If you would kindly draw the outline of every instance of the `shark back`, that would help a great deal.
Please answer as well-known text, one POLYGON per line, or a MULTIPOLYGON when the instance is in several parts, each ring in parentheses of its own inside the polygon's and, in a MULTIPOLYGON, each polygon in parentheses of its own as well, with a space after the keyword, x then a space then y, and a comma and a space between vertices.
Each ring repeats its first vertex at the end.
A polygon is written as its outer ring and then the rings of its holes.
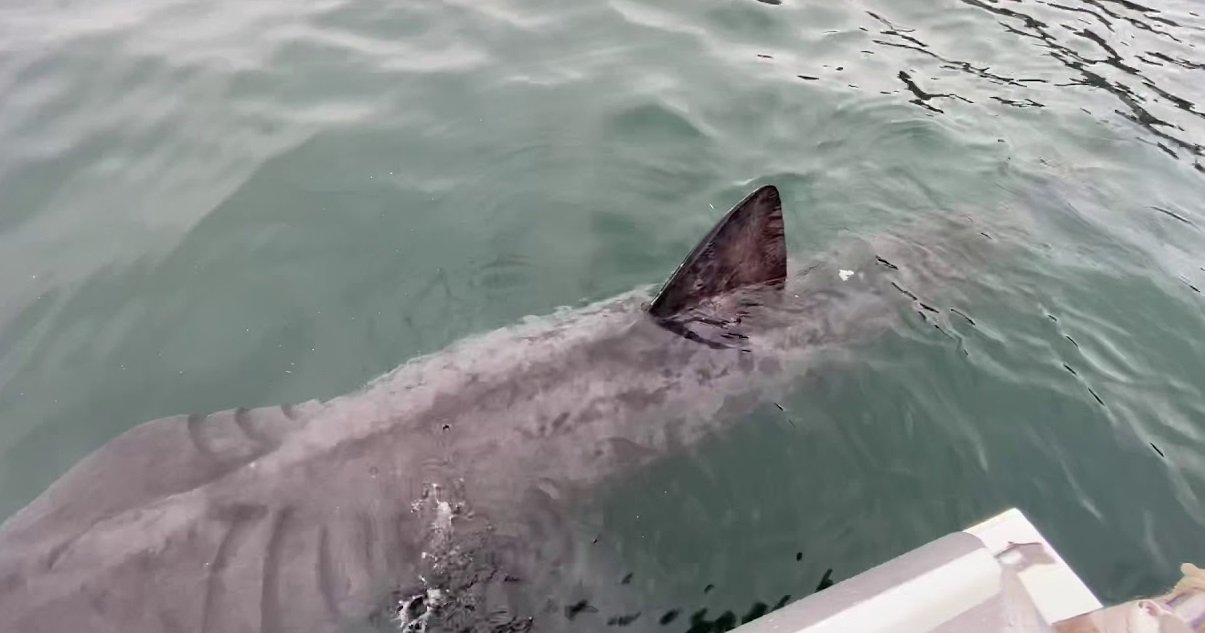
POLYGON ((716 431, 720 412, 757 400, 741 394, 754 377, 780 371, 773 357, 755 358, 745 346, 714 342, 743 339, 739 326, 751 289, 777 294, 787 271, 778 190, 763 186, 732 209, 688 256, 644 312, 637 294, 470 339, 438 354, 413 360, 355 393, 328 402, 163 418, 133 428, 84 459, 28 506, 0 526, 0 629, 27 632, 277 631, 327 633, 366 616, 391 595, 417 582, 481 583, 474 570, 451 573, 456 561, 474 560, 505 542, 531 548, 531 508, 567 497, 716 431), (700 335, 698 323, 719 324, 720 339, 700 335), (472 549, 474 557, 451 556, 472 549))

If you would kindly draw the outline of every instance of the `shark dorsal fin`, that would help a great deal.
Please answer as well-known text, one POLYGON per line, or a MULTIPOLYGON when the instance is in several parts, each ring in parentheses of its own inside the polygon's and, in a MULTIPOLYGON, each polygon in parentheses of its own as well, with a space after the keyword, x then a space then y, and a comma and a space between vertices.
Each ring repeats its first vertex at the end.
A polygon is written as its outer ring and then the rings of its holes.
POLYGON ((648 309, 648 313, 655 318, 667 319, 708 299, 748 286, 769 285, 781 282, 786 276, 786 250, 780 196, 776 187, 767 185, 753 192, 726 214, 691 252, 668 280, 648 309))

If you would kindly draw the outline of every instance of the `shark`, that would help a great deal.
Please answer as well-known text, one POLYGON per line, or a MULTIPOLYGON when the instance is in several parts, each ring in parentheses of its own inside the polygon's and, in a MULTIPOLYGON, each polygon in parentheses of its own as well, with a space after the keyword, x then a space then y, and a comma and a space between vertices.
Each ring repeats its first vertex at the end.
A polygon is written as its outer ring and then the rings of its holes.
POLYGON ((816 366, 816 359, 884 331, 911 305, 923 319, 931 309, 916 293, 958 275, 941 251, 903 239, 857 240, 789 271, 781 197, 773 185, 752 191, 719 220, 655 294, 648 288, 464 339, 444 351, 410 360, 351 394, 326 401, 169 417, 137 425, 87 456, 0 527, 0 630, 27 633, 264 632, 330 633, 376 618, 394 630, 543 631, 539 609, 515 587, 556 567, 541 552, 545 539, 537 517, 578 502, 593 490, 667 455, 690 450, 788 389, 816 366))

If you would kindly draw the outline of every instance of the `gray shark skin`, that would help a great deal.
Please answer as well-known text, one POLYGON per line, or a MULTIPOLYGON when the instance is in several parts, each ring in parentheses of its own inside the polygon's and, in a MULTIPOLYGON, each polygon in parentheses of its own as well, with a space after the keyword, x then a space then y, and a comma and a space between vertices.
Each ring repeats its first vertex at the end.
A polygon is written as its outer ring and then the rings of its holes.
POLYGON ((704 240, 651 303, 646 289, 467 339, 439 353, 411 360, 355 393, 324 402, 161 419, 135 427, 84 459, 34 501, 0 526, 0 631, 26 633, 329 632, 363 620, 400 595, 425 595, 428 613, 410 615, 453 630, 541 630, 535 611, 515 608, 505 628, 486 618, 478 603, 497 602, 498 574, 539 575, 538 528, 531 519, 543 507, 566 507, 591 490, 668 453, 686 450, 801 379, 823 349, 841 349, 885 330, 924 292, 960 276, 948 253, 890 237, 876 243, 856 242, 788 276, 778 191, 766 186, 736 206, 704 240))

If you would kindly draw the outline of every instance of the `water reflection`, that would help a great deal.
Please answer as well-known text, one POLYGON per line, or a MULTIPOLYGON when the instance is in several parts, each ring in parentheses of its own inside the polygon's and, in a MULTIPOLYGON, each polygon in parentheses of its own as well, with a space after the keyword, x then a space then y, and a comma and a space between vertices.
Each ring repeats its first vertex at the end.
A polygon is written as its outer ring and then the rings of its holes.
MULTIPOLYGON (((1005 19, 999 23, 1007 32, 1037 41, 1047 54, 1074 73, 1067 81, 1056 85, 1063 87, 1079 85, 1099 89, 1115 97, 1120 108, 1114 111, 1156 137, 1155 144, 1172 157, 1180 158, 1177 148, 1192 157, 1197 170, 1205 169, 1196 159, 1202 155, 1202 145, 1191 140, 1185 128, 1155 115, 1148 107, 1161 99, 1178 109, 1200 116, 1190 101, 1178 96, 1143 74, 1134 62, 1152 64, 1146 57, 1150 56, 1171 60, 1169 56, 1157 50, 1143 50, 1127 55, 1121 52, 1121 46, 1133 49, 1141 45, 1156 46, 1158 41, 1113 44, 1105 37, 1088 27, 1079 28, 1060 22, 1059 29, 1020 10, 1000 6, 996 0, 960 0, 966 4, 1005 19), (1105 54, 1101 57, 1090 57, 1077 51, 1072 45, 1059 39, 1062 32, 1069 32, 1074 37, 1089 41, 1105 54), (1093 69, 1103 65, 1118 70, 1133 79, 1128 82, 1118 78, 1111 79, 1093 69)), ((1175 27, 1180 26, 1169 19, 1156 15, 1159 10, 1123 0, 1111 1, 1126 10, 1142 13, 1140 17, 1112 11, 1097 0, 1084 0, 1084 6, 1075 7, 1053 2, 1017 3, 1021 7, 1031 4, 1040 4, 1073 15, 1086 14, 1111 34, 1115 33, 1111 20, 1122 20, 1138 29, 1178 43, 1183 42, 1172 33, 1147 23, 1144 19, 1175 27)), ((1027 97, 1017 100, 998 96, 1000 101, 1009 105, 1035 103, 1027 97)))
MULTIPOLYGON (((958 77, 926 77, 922 68, 896 65, 895 78, 904 88, 887 89, 881 71, 860 68, 859 84, 841 83, 850 87, 865 86, 867 75, 880 77, 875 92, 886 95, 898 94, 932 114, 944 114, 948 107, 940 104, 954 99, 965 104, 988 102, 1016 108, 1047 108, 1052 100, 1074 101, 1075 108, 1104 120, 1117 115, 1141 128, 1140 140, 1154 145, 1172 158, 1189 160, 1197 170, 1205 170, 1200 160, 1205 147, 1199 142, 1205 129, 1198 120, 1205 117, 1192 95, 1182 92, 1193 85, 1179 72, 1205 70, 1205 63, 1195 59, 1196 40, 1205 29, 1205 20, 1192 10, 1173 18, 1165 11, 1126 0, 1083 0, 1079 2, 1040 0, 960 0, 964 5, 989 16, 1005 39, 982 44, 1037 54, 1058 64, 1008 63, 1008 66, 1041 69, 1029 76, 993 69, 992 65, 930 45, 924 29, 905 24, 882 9, 864 11, 869 21, 858 28, 881 53, 902 50, 920 54, 937 64, 929 70, 956 71, 977 81, 937 90, 930 83, 958 77), (1067 88, 1088 88, 1110 96, 1114 103, 1104 111, 1094 111, 1068 97, 1067 88)), ((817 81, 827 77, 813 71, 795 75, 802 80, 817 81)), ((895 64, 908 63, 896 55, 895 64)), ((862 49, 862 54, 873 55, 875 51, 862 49)))
POLYGON ((930 100, 938 98, 948 98, 959 99, 967 103, 973 103, 969 100, 951 93, 930 93, 923 90, 914 82, 909 74, 904 71, 900 71, 898 77, 915 97, 911 102, 932 111, 940 113, 944 111, 929 103, 930 100))

